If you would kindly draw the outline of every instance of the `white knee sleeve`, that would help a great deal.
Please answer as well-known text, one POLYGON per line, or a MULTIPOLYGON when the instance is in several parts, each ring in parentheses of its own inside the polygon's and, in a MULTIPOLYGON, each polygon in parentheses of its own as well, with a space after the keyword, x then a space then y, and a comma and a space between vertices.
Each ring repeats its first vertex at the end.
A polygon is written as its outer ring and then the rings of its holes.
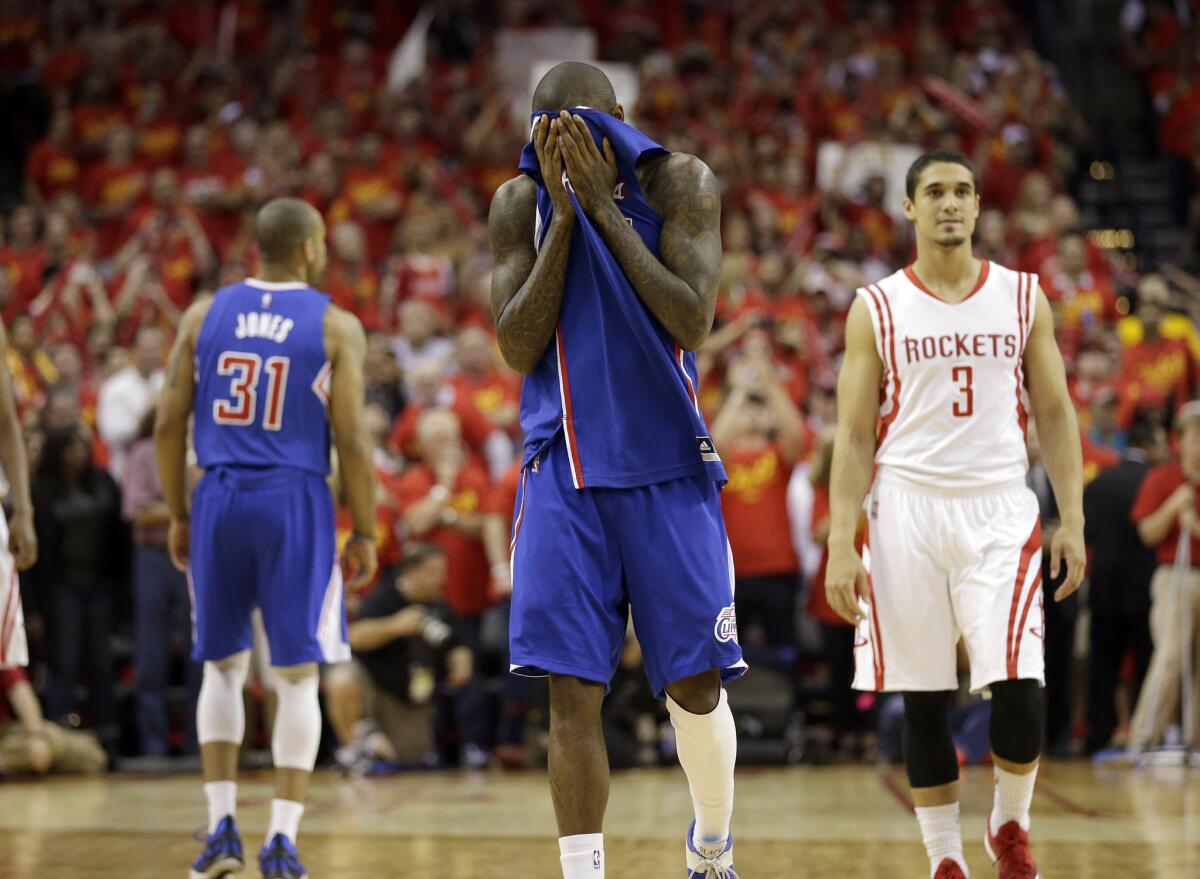
POLYGON ((676 735, 678 757, 689 782, 696 819, 694 842, 699 846, 723 841, 728 835, 733 808, 735 767, 737 747, 736 725, 728 704, 726 691, 722 688, 717 706, 706 715, 695 715, 685 710, 668 695, 665 700, 676 735))
POLYGON ((248 672, 250 655, 248 650, 219 661, 205 661, 203 668, 203 680, 198 699, 196 714, 198 740, 201 745, 214 742, 228 742, 240 744, 244 735, 245 721, 243 699, 243 688, 248 672))
POLYGON ((273 761, 276 768, 287 768, 311 771, 315 764, 320 741, 322 723, 318 695, 319 676, 315 670, 301 676, 278 673, 274 674, 274 684, 277 697, 277 705, 272 742, 273 761))

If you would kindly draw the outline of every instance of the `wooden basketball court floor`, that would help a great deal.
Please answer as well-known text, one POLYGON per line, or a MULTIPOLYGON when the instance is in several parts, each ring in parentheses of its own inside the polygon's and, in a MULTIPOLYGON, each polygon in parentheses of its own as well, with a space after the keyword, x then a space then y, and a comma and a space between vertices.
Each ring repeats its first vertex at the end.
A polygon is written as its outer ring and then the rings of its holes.
MULTIPOLYGON (((349 779, 323 771, 314 780, 299 842, 312 879, 378 879, 386 877, 559 879, 552 808, 543 772, 415 774, 379 779, 349 779)), ((182 879, 199 847, 192 835, 203 821, 202 795, 197 777, 116 775, 94 778, 0 783, 0 879, 182 879)), ((900 769, 856 767, 739 770, 734 829, 739 873, 744 879, 927 878, 928 871, 900 769)), ((1034 805, 1034 849, 1044 879, 1193 879, 1200 876, 1200 771, 1174 768, 1136 770, 1061 763, 1044 767, 1034 805)), ((691 816, 686 784, 678 769, 620 773, 614 778, 606 826, 607 876, 622 879, 654 879, 682 875, 682 838, 691 816)), ((975 878, 995 876, 979 839, 991 800, 990 770, 972 768, 964 776, 963 809, 968 858, 975 878)), ((258 773, 241 782, 239 816, 249 852, 257 849, 266 826, 271 789, 268 775, 258 773)), ((252 866, 242 876, 258 877, 252 866)))

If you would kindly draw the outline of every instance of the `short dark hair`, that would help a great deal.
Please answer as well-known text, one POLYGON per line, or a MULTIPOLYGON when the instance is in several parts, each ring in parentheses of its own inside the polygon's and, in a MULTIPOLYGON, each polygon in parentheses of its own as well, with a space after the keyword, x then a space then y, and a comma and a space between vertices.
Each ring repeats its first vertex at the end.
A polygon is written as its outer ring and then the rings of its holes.
POLYGON ((297 198, 278 198, 268 202, 257 212, 255 224, 257 242, 263 261, 269 263, 287 263, 295 258, 302 243, 317 233, 321 217, 319 212, 309 203, 297 198))
POLYGON ((583 106, 607 112, 616 105, 617 99, 611 82, 603 71, 593 65, 582 62, 563 62, 554 66, 543 76, 534 90, 532 108, 534 112, 563 110, 583 106))
POLYGON ((906 175, 906 194, 910 200, 915 198, 916 191, 920 176, 928 166, 938 163, 948 163, 959 164, 971 172, 976 191, 979 185, 978 176, 973 165, 965 155, 957 150, 945 148, 938 148, 927 152, 918 157, 909 168, 906 175))

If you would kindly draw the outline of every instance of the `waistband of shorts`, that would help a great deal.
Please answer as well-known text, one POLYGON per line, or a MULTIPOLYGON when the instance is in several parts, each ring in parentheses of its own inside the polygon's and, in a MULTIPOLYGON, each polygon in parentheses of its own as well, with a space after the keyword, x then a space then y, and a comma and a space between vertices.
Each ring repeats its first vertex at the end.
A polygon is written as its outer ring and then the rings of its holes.
POLYGON ((908 479, 891 471, 881 470, 876 475, 875 480, 877 484, 896 488, 906 492, 936 497, 979 497, 1029 491, 1027 484, 1022 478, 984 486, 957 487, 940 485, 934 486, 908 479))
POLYGON ((205 471, 205 477, 238 490, 248 490, 277 488, 303 481, 316 481, 325 482, 325 477, 305 469, 285 466, 269 467, 249 467, 217 466, 205 471))

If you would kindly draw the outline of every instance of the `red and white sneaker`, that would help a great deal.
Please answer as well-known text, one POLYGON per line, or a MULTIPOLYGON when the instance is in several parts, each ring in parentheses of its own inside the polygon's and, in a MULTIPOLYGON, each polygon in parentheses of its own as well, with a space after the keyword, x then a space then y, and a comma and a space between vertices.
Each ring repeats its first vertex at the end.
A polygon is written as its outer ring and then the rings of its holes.
POLYGON ((991 824, 989 816, 984 841, 986 850, 993 863, 998 865, 998 879, 1042 879, 1030 851, 1028 833, 1014 820, 1003 825, 994 835, 991 831, 991 824))
POLYGON ((967 879, 966 875, 958 862, 950 858, 946 858, 940 863, 934 876, 934 879, 967 879))

